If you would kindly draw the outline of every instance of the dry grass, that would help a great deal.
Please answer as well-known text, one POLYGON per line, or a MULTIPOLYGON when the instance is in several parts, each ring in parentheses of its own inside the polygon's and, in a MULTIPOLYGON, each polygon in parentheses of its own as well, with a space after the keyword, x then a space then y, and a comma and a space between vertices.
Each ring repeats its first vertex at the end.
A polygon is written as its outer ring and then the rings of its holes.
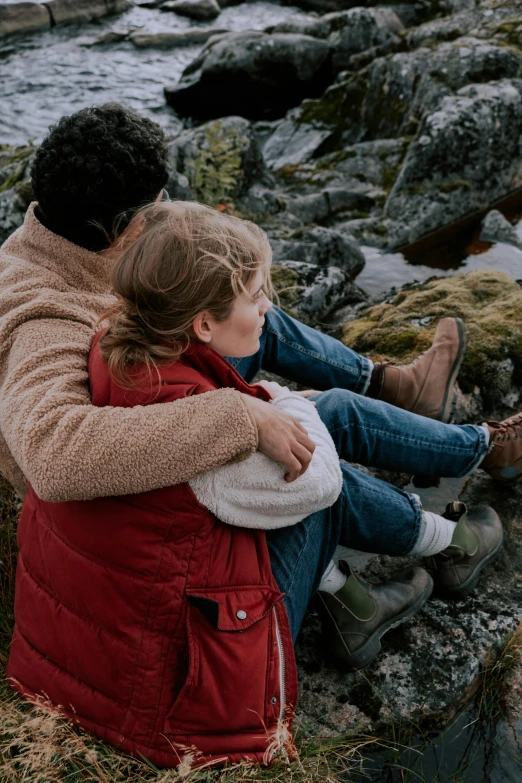
POLYGON ((522 620, 515 633, 506 643, 498 655, 494 656, 490 653, 485 661, 481 675, 478 702, 477 719, 495 721, 503 710, 502 706, 506 692, 506 676, 522 664, 522 620))

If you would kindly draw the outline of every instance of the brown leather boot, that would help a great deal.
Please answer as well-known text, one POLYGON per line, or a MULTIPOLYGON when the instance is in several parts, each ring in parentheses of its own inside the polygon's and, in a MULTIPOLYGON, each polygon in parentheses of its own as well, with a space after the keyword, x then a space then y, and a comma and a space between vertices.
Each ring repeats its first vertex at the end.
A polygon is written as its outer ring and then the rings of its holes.
POLYGON ((490 450, 480 465, 480 468, 486 471, 494 478, 505 483, 516 483, 522 476, 522 412, 501 422, 491 421, 486 422, 491 431, 490 444, 490 450))
POLYGON ((413 567, 382 584, 370 584, 360 577, 350 572, 347 564, 342 561, 338 565, 349 577, 345 586, 335 594, 317 592, 322 610, 325 651, 336 667, 343 671, 363 668, 377 656, 381 648, 381 637, 389 630, 400 624, 417 613, 427 601, 433 589, 433 580, 423 568, 413 567))
POLYGON ((382 370, 383 375, 382 386, 377 398, 393 405, 426 417, 448 422, 450 418, 454 396, 454 387, 467 347, 467 335, 465 326, 461 318, 444 318, 439 322, 431 348, 409 365, 399 366, 384 363, 375 365, 376 371, 382 370))
POLYGON ((430 558, 426 558, 426 565, 434 580, 436 594, 442 598, 461 600, 469 594, 475 587, 482 569, 499 555, 503 540, 503 531, 501 522, 495 511, 490 506, 479 506, 468 509, 464 503, 458 501, 448 505, 444 516, 457 522, 451 545, 442 552, 430 558))

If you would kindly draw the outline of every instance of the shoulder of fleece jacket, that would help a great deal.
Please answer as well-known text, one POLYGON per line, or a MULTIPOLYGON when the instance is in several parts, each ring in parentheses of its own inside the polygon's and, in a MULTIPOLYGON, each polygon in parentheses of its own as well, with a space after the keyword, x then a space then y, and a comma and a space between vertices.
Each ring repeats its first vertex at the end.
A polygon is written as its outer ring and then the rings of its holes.
POLYGON ((27 213, 24 223, 0 248, 0 376, 6 352, 10 350, 10 336, 21 324, 33 320, 36 327, 39 320, 48 318, 73 321, 88 327, 92 331, 97 319, 113 300, 109 287, 110 266, 103 257, 79 247, 47 230, 36 218, 33 203, 27 213))
POLYGON ((80 500, 112 494, 140 492, 186 481, 198 473, 234 458, 242 459, 257 448, 257 432, 244 402, 235 390, 222 390, 172 403, 128 409, 94 408, 91 403, 86 369, 89 349, 95 322, 113 300, 109 292, 110 271, 104 257, 80 248, 48 231, 34 216, 34 203, 29 209, 22 227, 0 247, 0 393, 2 398, 0 446, 0 470, 23 495, 29 478, 40 497, 51 501, 80 500))

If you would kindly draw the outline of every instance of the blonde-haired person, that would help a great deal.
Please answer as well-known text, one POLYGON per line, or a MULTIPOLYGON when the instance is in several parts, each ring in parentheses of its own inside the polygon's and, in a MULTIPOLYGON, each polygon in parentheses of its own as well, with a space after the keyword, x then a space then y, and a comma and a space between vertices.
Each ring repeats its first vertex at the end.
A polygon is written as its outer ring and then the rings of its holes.
MULTIPOLYGON (((317 445, 308 472, 290 485, 284 479, 284 468, 258 452, 243 462, 208 471, 187 483, 139 494, 57 504, 41 501, 32 490, 24 501, 19 533, 20 557, 17 578, 16 621, 8 672, 15 688, 31 697, 44 694, 86 728, 124 749, 162 766, 177 766, 190 747, 200 761, 266 760, 290 743, 291 716, 298 695, 293 645, 311 596, 319 589, 326 620, 324 647, 342 668, 364 667, 379 651, 382 634, 423 607, 433 583, 423 568, 412 568, 383 585, 371 585, 331 560, 338 543, 368 552, 439 556, 438 589, 459 598, 475 585, 480 569, 499 552, 503 533, 496 513, 487 507, 466 511, 462 504, 451 504, 445 517, 423 511, 417 497, 341 463, 338 458, 382 468, 440 476, 464 475, 480 465, 488 450, 489 427, 446 425, 340 389, 319 393, 308 399, 275 384, 248 385, 225 357, 240 359, 258 353, 265 318, 270 310, 270 246, 260 228, 194 203, 156 203, 141 210, 129 226, 130 243, 122 243, 112 278, 117 301, 108 314, 109 327, 96 335, 90 352, 89 374, 94 405, 128 408, 190 398, 227 386, 287 410, 304 423, 317 445)), ((205 450, 204 426, 196 447, 205 450)))

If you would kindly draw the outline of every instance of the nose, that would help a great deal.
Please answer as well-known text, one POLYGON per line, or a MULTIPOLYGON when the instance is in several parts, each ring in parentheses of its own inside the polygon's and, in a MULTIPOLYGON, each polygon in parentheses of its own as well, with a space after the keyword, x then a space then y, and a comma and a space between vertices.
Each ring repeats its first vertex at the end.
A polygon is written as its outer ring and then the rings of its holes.
POLYGON ((259 311, 260 315, 263 315, 267 312, 273 307, 273 304, 264 293, 263 296, 260 302, 260 304, 259 311))

